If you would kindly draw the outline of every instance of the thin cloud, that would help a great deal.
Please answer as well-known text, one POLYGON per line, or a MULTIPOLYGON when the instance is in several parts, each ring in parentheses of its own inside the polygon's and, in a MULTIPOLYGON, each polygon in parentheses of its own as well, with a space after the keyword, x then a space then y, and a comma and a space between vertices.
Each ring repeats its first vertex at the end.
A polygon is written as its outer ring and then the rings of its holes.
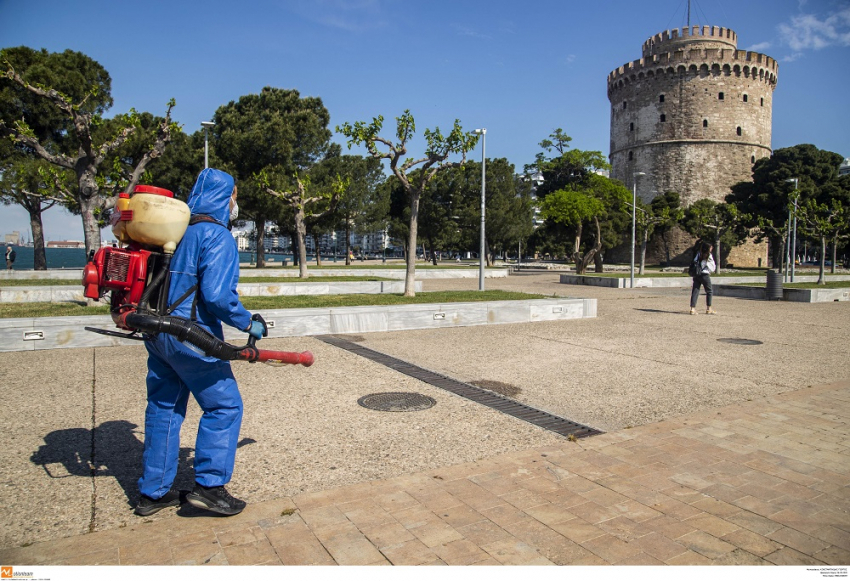
POLYGON ((299 0, 292 5, 292 10, 306 19, 322 25, 352 32, 362 32, 383 27, 388 23, 384 13, 381 0, 299 0))
POLYGON ((455 30, 458 35, 463 36, 474 38, 487 40, 492 39, 492 36, 482 33, 481 33, 476 30, 463 26, 459 24, 452 24, 452 28, 455 30))
POLYGON ((771 48, 772 47, 772 43, 768 41, 755 44, 746 49, 747 51, 761 52, 771 48))
POLYGON ((840 10, 822 19, 813 14, 803 14, 792 17, 790 24, 780 24, 778 28, 782 42, 796 52, 807 50, 818 50, 833 46, 850 46, 850 6, 846 6, 840 10))
POLYGON ((569 65, 576 61, 577 56, 574 54, 569 54, 565 57, 565 61, 567 65, 569 65))

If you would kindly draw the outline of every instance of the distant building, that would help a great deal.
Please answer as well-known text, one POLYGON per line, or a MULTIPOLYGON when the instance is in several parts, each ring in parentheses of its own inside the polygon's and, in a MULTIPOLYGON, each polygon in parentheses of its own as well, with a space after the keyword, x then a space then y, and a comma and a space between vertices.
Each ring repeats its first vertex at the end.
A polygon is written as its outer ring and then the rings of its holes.
POLYGON ((48 241, 46 244, 46 248, 85 248, 85 243, 82 241, 48 241))
POLYGON ((850 158, 845 158, 844 162, 839 166, 839 176, 848 175, 850 175, 850 158))
POLYGON ((19 245, 21 236, 19 231, 14 231, 10 234, 5 234, 5 245, 19 245))

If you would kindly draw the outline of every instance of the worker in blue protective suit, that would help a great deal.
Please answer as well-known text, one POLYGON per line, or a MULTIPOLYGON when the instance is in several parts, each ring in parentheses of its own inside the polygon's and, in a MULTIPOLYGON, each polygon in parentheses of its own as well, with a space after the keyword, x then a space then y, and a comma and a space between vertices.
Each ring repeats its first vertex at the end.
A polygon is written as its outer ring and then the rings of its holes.
MULTIPOLYGON (((141 497, 135 511, 138 515, 147 516, 167 507, 180 505, 180 491, 172 488, 178 465, 180 429, 185 416, 189 394, 193 395, 202 411, 195 448, 194 468, 196 485, 185 498, 191 505, 225 515, 239 514, 247 503, 231 496, 225 488, 232 476, 243 411, 243 403, 229 362, 204 355, 201 351, 169 334, 161 333, 145 342, 149 354, 147 382, 148 401, 146 410, 143 473, 139 481, 141 497)), ((230 223, 238 214, 237 193, 234 178, 217 169, 205 169, 200 174, 187 200, 192 216, 186 233, 178 245, 170 265, 171 275, 168 302, 174 309, 172 315, 191 319, 223 341, 222 322, 248 333, 258 339, 268 334, 263 322, 252 320, 252 315, 242 306, 237 293, 239 258, 237 246, 229 230, 230 223)))

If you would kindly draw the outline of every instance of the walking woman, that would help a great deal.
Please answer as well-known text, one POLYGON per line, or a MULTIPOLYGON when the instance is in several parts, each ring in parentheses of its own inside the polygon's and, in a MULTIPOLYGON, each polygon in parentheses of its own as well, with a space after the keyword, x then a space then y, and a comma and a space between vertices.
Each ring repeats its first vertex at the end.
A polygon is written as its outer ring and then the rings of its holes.
POLYGON ((716 266, 712 254, 713 246, 703 241, 700 246, 698 253, 694 258, 697 272, 693 277, 693 282, 690 305, 690 315, 697 315, 696 308, 701 286, 704 287, 706 295, 706 314, 716 314, 716 312, 712 307, 712 296, 713 294, 710 274, 715 271, 716 266))

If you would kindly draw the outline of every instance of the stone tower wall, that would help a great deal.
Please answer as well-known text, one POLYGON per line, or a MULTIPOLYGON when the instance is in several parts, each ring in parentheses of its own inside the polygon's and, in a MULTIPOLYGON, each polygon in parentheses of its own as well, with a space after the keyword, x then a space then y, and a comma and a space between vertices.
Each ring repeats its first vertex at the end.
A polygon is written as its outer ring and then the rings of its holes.
MULTIPOLYGON (((778 63, 770 57, 756 52, 737 50, 737 35, 729 29, 705 26, 665 31, 650 38, 643 44, 643 58, 617 68, 608 75, 608 94, 611 105, 610 161, 612 165, 611 176, 632 188, 636 172, 647 174, 637 179, 637 193, 645 203, 657 195, 669 191, 679 192, 684 207, 704 197, 722 203, 734 183, 751 179, 754 160, 771 155, 772 97, 777 81, 778 63)), ((755 266, 760 250, 753 252, 751 248, 736 264, 755 266)))

